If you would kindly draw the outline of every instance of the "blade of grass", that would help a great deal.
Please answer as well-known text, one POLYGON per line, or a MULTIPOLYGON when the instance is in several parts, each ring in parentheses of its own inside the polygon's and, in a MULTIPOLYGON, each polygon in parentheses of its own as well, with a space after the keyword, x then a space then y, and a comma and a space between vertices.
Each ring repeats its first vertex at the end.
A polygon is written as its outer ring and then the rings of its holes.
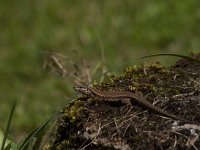
POLYGON ((153 55, 149 55, 137 58, 138 59, 142 59, 150 57, 159 56, 173 56, 183 58, 190 60, 194 62, 196 62, 200 64, 200 60, 187 56, 182 55, 178 54, 151 54, 153 55))
POLYGON ((3 149, 6 150, 10 150, 11 148, 11 143, 10 143, 3 149))
POLYGON ((12 118, 15 108, 16 104, 16 100, 15 100, 12 107, 9 117, 8 122, 6 126, 6 129, 4 137, 2 143, 1 150, 4 150, 5 145, 9 130, 12 118))
POLYGON ((39 149, 35 147, 37 140, 37 138, 35 137, 33 137, 29 145, 28 146, 27 150, 28 150, 39 149))
POLYGON ((12 142, 8 144, 4 149, 5 150, 18 150, 18 145, 12 142))
POLYGON ((18 145, 14 143, 11 143, 11 150, 18 150, 18 145))
MULTIPOLYGON (((106 72, 107 66, 106 65, 106 61, 105 50, 102 38, 101 37, 100 33, 97 28, 95 24, 91 19, 90 22, 93 27, 97 37, 97 41, 98 40, 101 52, 102 61, 101 66, 102 64, 102 72, 106 72)), ((103 77, 101 79, 103 82, 103 77)))
POLYGON ((20 144, 19 149, 20 150, 28 149, 28 148, 29 145, 35 136, 37 139, 37 135, 48 125, 50 121, 54 118, 55 114, 53 115, 43 124, 39 127, 34 130, 26 137, 24 141, 20 144))

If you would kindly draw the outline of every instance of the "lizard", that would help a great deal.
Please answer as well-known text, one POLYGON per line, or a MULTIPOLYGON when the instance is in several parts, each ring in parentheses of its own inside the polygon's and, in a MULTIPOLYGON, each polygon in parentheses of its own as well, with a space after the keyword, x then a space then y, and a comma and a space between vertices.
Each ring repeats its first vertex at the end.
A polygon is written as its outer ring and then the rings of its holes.
POLYGON ((104 91, 97 89, 93 87, 87 86, 83 86, 79 85, 81 86, 75 86, 73 87, 75 91, 76 91, 83 94, 83 95, 87 95, 87 96, 95 98, 108 100, 111 101, 115 101, 116 99, 129 98, 128 101, 133 101, 134 99, 139 103, 146 107, 146 108, 166 117, 176 120, 178 120, 184 122, 195 124, 199 124, 179 117, 175 115, 168 113, 165 111, 153 105, 146 100, 143 96, 141 92, 137 92, 135 93, 128 91, 104 91))

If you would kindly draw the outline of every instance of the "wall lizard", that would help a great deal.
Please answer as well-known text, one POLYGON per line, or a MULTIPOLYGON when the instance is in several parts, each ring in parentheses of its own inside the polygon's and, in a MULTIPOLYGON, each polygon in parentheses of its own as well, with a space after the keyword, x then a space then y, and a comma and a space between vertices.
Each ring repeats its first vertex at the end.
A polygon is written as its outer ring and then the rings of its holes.
POLYGON ((172 114, 170 114, 165 111, 161 109, 156 107, 147 101, 146 100, 140 92, 134 93, 127 91, 105 91, 99 90, 95 88, 87 86, 74 86, 74 90, 75 90, 80 93, 81 93, 90 97, 101 99, 103 99, 111 101, 115 101, 116 99, 125 98, 129 98, 131 101, 135 99, 136 101, 146 107, 146 108, 158 113, 166 117, 172 118, 172 119, 181 121, 189 123, 197 124, 199 124, 185 119, 183 119, 172 114))

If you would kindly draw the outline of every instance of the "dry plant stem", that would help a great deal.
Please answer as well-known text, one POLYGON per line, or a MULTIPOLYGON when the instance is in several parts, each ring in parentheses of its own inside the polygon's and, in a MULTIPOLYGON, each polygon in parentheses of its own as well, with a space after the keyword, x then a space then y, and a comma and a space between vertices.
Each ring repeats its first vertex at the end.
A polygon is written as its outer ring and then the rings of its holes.
POLYGON ((67 75, 66 72, 66 71, 64 67, 61 63, 59 59, 59 58, 54 55, 51 55, 50 58, 55 66, 58 68, 62 75, 62 77, 65 77, 67 75))
POLYGON ((95 140, 99 135, 101 131, 102 127, 101 128, 101 124, 100 122, 99 127, 96 135, 92 140, 92 141, 83 147, 79 148, 81 150, 85 150, 86 146, 87 147, 95 141, 95 140))
MULTIPOLYGON (((197 124, 197 123, 184 119, 181 118, 174 115, 168 113, 163 110, 156 107, 147 101, 146 100, 143 96, 142 93, 138 92, 134 93, 127 91, 102 91, 92 87, 84 86, 75 86, 74 89, 79 92, 85 95, 96 98, 101 99, 112 101, 116 101, 116 99, 118 100, 124 98, 128 98, 132 101, 135 100, 139 103, 146 107, 146 108, 151 110, 162 115, 166 117, 172 118, 172 119, 181 121, 189 123, 197 124)), ((130 100, 127 100, 127 104, 129 101, 130 100)))

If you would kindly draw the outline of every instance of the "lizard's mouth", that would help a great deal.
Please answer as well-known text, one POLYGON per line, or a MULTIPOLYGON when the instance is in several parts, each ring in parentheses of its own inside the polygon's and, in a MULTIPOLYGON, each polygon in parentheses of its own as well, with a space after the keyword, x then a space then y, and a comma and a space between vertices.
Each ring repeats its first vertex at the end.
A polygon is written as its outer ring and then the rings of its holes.
POLYGON ((73 89, 78 92, 81 92, 82 94, 83 88, 82 86, 74 86, 73 89))
POLYGON ((76 91, 85 95, 90 95, 91 91, 90 92, 86 86, 83 86, 79 85, 81 86, 77 85, 79 86, 75 86, 72 88, 76 91))

